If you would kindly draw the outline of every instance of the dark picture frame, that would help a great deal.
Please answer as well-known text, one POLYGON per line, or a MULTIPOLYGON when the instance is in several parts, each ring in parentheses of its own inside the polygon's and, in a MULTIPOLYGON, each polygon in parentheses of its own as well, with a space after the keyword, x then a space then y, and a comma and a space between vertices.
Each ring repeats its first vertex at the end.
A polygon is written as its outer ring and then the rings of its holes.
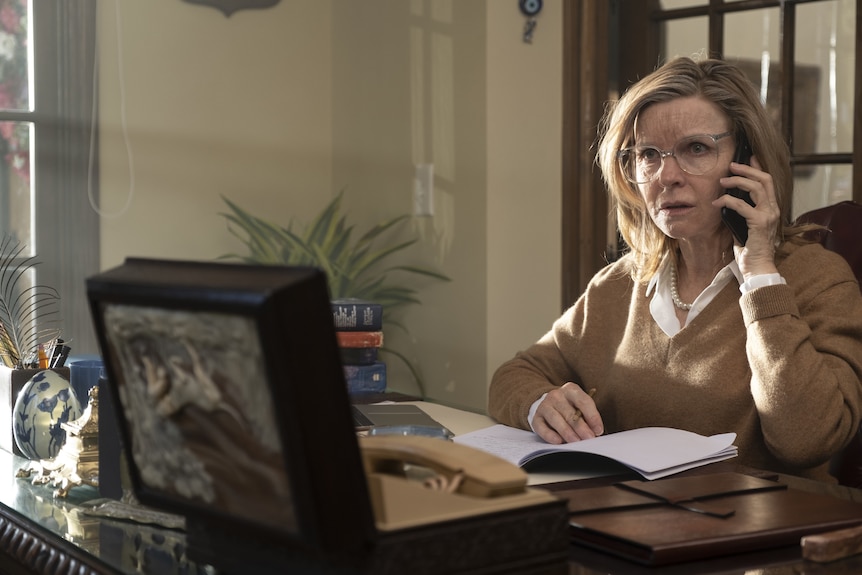
POLYGON ((294 547, 302 553, 342 557, 363 556, 375 534, 375 525, 337 345, 325 274, 313 268, 129 258, 120 266, 87 279, 88 300, 107 375, 108 391, 116 408, 133 490, 142 503, 187 517, 190 554, 216 564, 226 543, 236 557, 254 556, 256 547, 294 547))

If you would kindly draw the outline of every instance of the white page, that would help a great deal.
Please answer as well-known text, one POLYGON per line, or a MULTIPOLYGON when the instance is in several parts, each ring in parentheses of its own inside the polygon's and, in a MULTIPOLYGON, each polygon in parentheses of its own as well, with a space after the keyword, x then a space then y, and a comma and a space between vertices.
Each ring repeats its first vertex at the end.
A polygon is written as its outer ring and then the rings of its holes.
POLYGON ((514 464, 522 466, 534 458, 546 453, 571 452, 590 453, 611 458, 627 465, 648 479, 658 478, 701 465, 735 456, 737 451, 733 443, 736 437, 734 432, 707 437, 679 429, 653 427, 624 431, 577 442, 559 445, 548 444, 532 432, 497 424, 487 428, 455 437, 454 441, 494 454, 514 464))

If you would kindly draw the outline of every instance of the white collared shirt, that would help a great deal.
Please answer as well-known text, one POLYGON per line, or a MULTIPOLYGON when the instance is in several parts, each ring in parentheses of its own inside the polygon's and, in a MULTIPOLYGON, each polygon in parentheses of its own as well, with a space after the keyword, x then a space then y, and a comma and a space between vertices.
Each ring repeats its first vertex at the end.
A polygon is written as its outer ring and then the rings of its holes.
POLYGON ((756 288, 786 283, 785 279, 778 273, 757 275, 745 281, 735 259, 718 272, 709 286, 704 289, 692 303, 692 307, 688 312, 684 325, 680 325, 676 315, 676 309, 672 300, 670 286, 671 278, 669 261, 666 257, 658 272, 651 280, 648 285, 645 293, 647 297, 655 291, 650 303, 650 312, 656 322, 668 336, 672 336, 679 332, 683 327, 688 326, 715 297, 733 277, 739 285, 740 292, 744 294, 756 288))
POLYGON ((688 311, 684 326, 680 324, 671 295, 671 277, 669 260, 667 256, 660 269, 653 277, 647 286, 645 294, 648 298, 653 293, 650 303, 650 311, 653 318, 666 335, 673 336, 686 326, 690 324, 732 278, 739 284, 743 284, 743 278, 735 260, 720 270, 713 279, 710 285, 702 291, 692 303, 692 308, 688 311))

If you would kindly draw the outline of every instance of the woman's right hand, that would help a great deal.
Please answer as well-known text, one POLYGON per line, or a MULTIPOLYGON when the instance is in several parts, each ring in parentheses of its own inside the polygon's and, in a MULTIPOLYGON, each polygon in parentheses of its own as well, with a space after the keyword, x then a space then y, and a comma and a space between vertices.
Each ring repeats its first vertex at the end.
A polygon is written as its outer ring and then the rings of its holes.
POLYGON ((540 403, 532 420, 532 428, 542 439, 552 444, 568 443, 596 437, 604 432, 603 423, 592 397, 578 385, 572 382, 568 382, 548 393, 544 400, 540 403))

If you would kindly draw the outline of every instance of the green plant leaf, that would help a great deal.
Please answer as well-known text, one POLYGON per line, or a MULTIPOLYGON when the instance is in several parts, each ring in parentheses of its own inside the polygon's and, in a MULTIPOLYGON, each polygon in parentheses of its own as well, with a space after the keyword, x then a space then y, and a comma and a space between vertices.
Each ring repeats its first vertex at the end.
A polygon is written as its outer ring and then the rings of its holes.
POLYGON ((427 269, 413 266, 403 266, 388 267, 386 271, 402 271, 427 276, 434 279, 447 282, 452 280, 444 274, 427 269))
POLYGON ((387 258, 393 254, 399 252, 416 243, 417 239, 413 239, 373 252, 366 253, 356 261, 351 262, 351 266, 363 271, 369 270, 381 261, 387 258))

